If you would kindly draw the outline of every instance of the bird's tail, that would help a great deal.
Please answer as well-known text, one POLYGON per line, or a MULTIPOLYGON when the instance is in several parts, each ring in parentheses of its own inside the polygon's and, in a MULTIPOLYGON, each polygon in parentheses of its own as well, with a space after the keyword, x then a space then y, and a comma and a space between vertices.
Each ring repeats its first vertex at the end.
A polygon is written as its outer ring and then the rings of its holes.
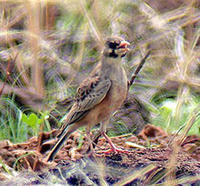
POLYGON ((59 139, 63 137, 62 136, 66 133, 66 131, 70 126, 71 125, 75 125, 73 124, 81 120, 89 111, 90 110, 86 110, 86 111, 77 112, 73 112, 69 114, 65 121, 66 124, 62 125, 59 129, 61 132, 57 135, 57 139, 58 137, 59 139))
POLYGON ((58 140, 48 155, 46 161, 48 162, 53 161, 57 153, 62 147, 64 143, 71 133, 75 131, 76 129, 80 127, 81 126, 76 126, 76 124, 72 124, 74 125, 70 125, 69 127, 65 128, 65 132, 62 132, 62 137, 61 135, 59 139, 58 137, 58 140))

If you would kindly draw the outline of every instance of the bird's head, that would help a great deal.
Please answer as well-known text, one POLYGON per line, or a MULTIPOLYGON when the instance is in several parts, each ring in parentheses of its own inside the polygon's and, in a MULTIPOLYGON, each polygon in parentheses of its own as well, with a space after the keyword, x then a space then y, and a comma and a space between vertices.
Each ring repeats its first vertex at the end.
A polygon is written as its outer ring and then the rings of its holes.
POLYGON ((124 57, 127 53, 130 50, 127 48, 130 44, 130 43, 126 41, 122 38, 120 37, 115 36, 107 38, 107 40, 106 40, 104 49, 103 54, 106 56, 114 58, 120 57, 124 57))

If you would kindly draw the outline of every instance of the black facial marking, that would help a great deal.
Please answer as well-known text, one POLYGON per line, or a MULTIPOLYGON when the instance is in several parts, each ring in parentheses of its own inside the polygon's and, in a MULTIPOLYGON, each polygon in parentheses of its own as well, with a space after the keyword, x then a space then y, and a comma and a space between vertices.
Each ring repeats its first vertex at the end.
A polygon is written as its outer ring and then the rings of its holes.
POLYGON ((115 42, 108 41, 107 44, 108 45, 110 49, 117 49, 119 45, 119 43, 115 42))
POLYGON ((115 52, 114 48, 110 54, 109 52, 109 57, 117 58, 118 56, 115 52))
POLYGON ((125 50, 123 55, 123 51, 120 51, 120 49, 118 53, 118 49, 122 48, 122 49, 126 47, 123 45, 120 46, 120 44, 123 40, 124 39, 116 38, 117 39, 113 38, 109 38, 106 42, 106 48, 108 48, 108 50, 104 53, 105 55, 110 57, 112 58, 116 58, 120 56, 120 57, 124 57, 126 54, 125 50))
POLYGON ((117 44, 115 43, 109 43, 109 47, 112 49, 116 49, 117 48, 117 44))

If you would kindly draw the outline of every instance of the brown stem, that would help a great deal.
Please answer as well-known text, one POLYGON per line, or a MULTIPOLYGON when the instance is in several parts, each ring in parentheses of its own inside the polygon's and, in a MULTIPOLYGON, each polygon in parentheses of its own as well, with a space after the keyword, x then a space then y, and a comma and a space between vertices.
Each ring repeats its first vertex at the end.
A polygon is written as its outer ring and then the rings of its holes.
POLYGON ((133 75, 131 78, 132 79, 128 82, 128 86, 130 89, 130 87, 134 82, 138 74, 142 68, 144 64, 146 61, 146 60, 149 56, 151 52, 152 51, 148 51, 148 52, 145 56, 140 62, 133 75))

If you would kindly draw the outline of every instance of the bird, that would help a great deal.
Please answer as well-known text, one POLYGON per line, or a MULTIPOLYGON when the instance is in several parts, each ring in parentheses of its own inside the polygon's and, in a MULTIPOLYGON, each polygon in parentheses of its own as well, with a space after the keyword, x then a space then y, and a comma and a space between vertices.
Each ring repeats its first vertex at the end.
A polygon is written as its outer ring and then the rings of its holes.
POLYGON ((111 139, 107 136, 106 132, 106 128, 112 115, 123 103, 127 96, 128 90, 128 83, 127 76, 125 70, 122 65, 122 58, 128 53, 129 49, 130 43, 125 40, 121 37, 117 36, 110 36, 105 40, 103 50, 102 50, 100 59, 96 66, 89 75, 80 85, 77 89, 73 104, 71 108, 66 117, 65 122, 60 128, 60 132, 57 136, 57 141, 47 156, 46 161, 49 162, 53 161, 57 153, 62 147, 65 142, 68 138, 70 134, 82 126, 86 126, 86 132, 91 144, 90 133, 90 129, 94 126, 100 123, 100 127, 101 135, 105 137, 106 141, 110 144, 112 151, 117 152, 120 150, 112 143, 111 139))

